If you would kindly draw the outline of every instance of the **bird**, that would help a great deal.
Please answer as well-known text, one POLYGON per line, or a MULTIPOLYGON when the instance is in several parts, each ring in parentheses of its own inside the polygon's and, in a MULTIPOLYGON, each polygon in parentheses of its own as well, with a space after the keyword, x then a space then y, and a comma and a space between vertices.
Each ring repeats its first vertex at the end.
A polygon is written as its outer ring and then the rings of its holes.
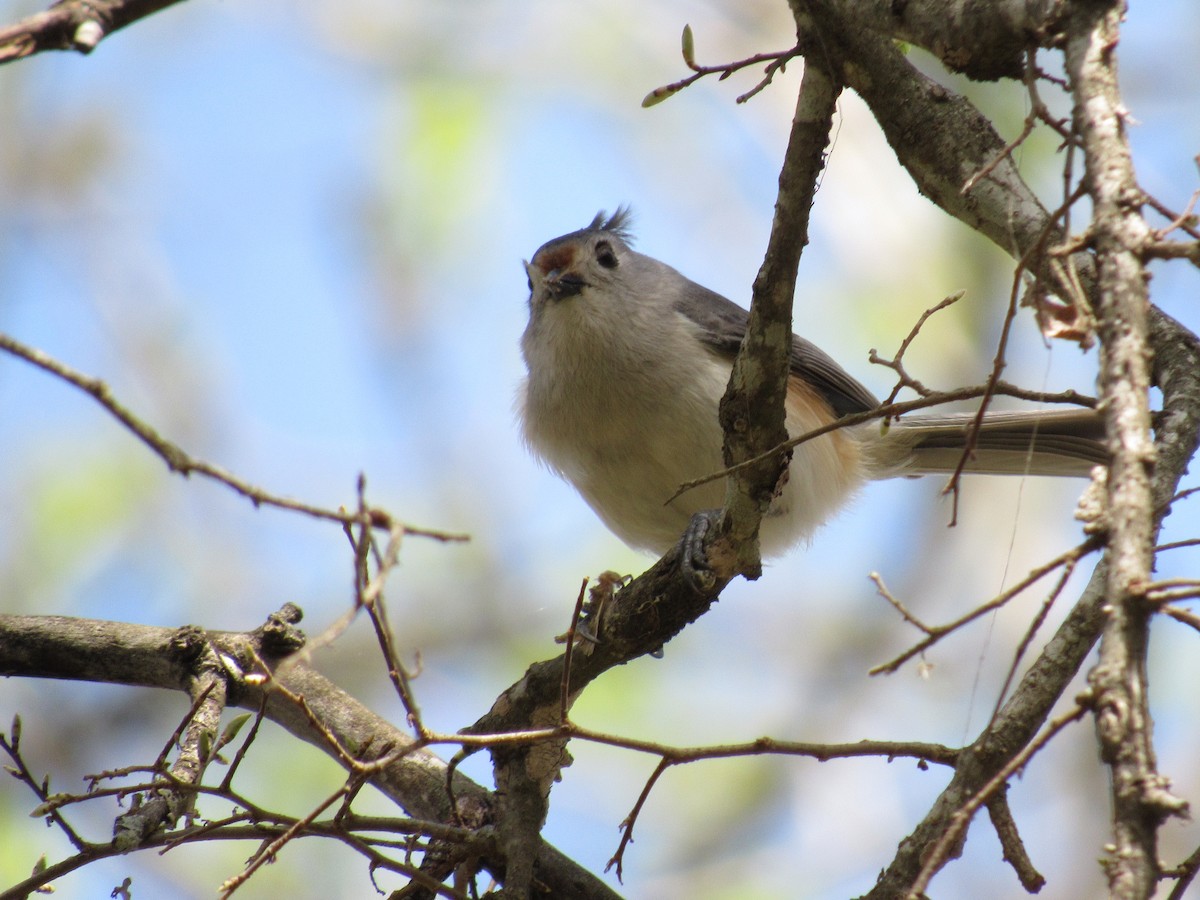
MULTIPOLYGON (((723 435, 717 411, 750 316, 741 306, 689 279, 665 263, 634 250, 629 207, 619 207, 613 215, 597 214, 588 226, 545 242, 525 265, 529 288, 529 320, 520 342, 527 373, 519 389, 518 416, 524 441, 537 459, 574 486, 608 528, 631 547, 661 555, 678 543, 695 515, 721 507, 726 492, 723 477, 679 493, 680 486, 723 470, 723 435)), ((962 461, 974 412, 905 416, 884 427, 876 420, 837 429, 795 447, 786 478, 761 521, 760 546, 763 558, 777 557, 808 538, 871 480, 954 472, 962 461)), ((1108 461, 1102 415, 1089 408, 986 412, 964 464, 966 473, 1085 476, 1108 461)), ((826 353, 801 336, 792 335, 785 409, 787 431, 793 438, 841 418, 878 408, 878 398, 826 353)))

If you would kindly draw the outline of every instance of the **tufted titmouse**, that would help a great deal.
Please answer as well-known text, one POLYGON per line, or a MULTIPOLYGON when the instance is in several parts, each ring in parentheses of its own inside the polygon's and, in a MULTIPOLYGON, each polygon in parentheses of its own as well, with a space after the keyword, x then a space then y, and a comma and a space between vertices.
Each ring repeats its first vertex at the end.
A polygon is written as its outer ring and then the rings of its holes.
MULTIPOLYGON (((599 213, 588 227, 545 243, 527 264, 530 317, 521 345, 529 373, 521 389, 520 412, 524 436, 534 453, 575 487, 615 534, 632 546, 662 554, 679 540, 694 513, 723 505, 724 482, 714 480, 671 499, 683 483, 721 470, 723 437, 717 410, 749 318, 745 310, 659 261, 631 250, 628 209, 619 209, 611 218, 599 213)), ((962 454, 971 413, 901 418, 885 431, 877 421, 837 430, 796 447, 785 485, 761 524, 762 555, 777 555, 815 530, 867 480, 955 471, 962 454)), ((993 474, 1084 475, 1107 461, 1101 417, 1092 410, 1045 411, 987 414, 965 470, 993 474)), ((793 336, 786 407, 787 432, 796 437, 842 416, 877 408, 878 400, 825 353, 801 337, 793 336)))

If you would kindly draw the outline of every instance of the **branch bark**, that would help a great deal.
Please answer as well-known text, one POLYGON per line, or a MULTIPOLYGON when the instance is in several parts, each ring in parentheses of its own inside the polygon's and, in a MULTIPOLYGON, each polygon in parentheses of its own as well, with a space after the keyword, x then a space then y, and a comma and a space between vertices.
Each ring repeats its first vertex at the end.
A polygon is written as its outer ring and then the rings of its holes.
MULTIPOLYGON (((0 616, 0 675, 78 680, 186 691, 193 677, 192 660, 180 649, 193 643, 180 637, 202 635, 216 653, 237 666, 226 666, 229 704, 257 712, 266 698, 265 715, 294 736, 311 744, 346 765, 330 744, 331 735, 342 748, 356 748, 358 762, 382 762, 370 782, 415 817, 454 825, 463 804, 483 808, 495 802, 492 793, 457 772, 451 782, 460 810, 451 809, 447 788, 448 766, 435 755, 415 745, 412 736, 396 728, 306 665, 286 661, 279 649, 295 649, 285 623, 276 620, 253 634, 163 628, 54 616, 0 616), (277 684, 305 701, 302 707, 280 691, 247 683, 239 674, 255 671, 259 659, 267 663, 277 684)), ((536 879, 549 895, 612 900, 618 896, 601 880, 541 840, 536 860, 536 879)), ((504 878, 505 861, 501 858, 484 861, 499 880, 504 878)))
MULTIPOLYGON (((792 335, 792 309, 796 279, 802 251, 808 242, 808 224, 841 86, 831 78, 818 59, 806 62, 789 141, 779 179, 779 190, 767 250, 753 286, 749 324, 720 407, 720 420, 725 433, 724 462, 732 467, 765 453, 789 440, 785 424, 785 406, 792 335)), ((728 478, 724 514, 718 542, 710 547, 710 560, 722 575, 743 574, 754 580, 762 573, 757 539, 761 519, 779 490, 791 455, 790 450, 739 470, 728 478)))
POLYGON ((949 69, 979 80, 994 80, 1005 77, 1018 78, 1023 70, 1026 50, 1031 46, 1050 47, 1062 42, 1062 26, 1069 4, 1063 0, 990 0, 986 3, 965 3, 961 0, 869 0, 856 6, 863 27, 921 47, 934 55, 949 69))
POLYGON ((1156 771, 1148 693, 1147 671, 1150 610, 1145 593, 1151 578, 1155 526, 1151 481, 1156 454, 1150 440, 1148 291, 1143 252, 1153 238, 1141 212, 1142 203, 1123 126, 1115 56, 1123 4, 1080 3, 1073 6, 1066 49, 1066 64, 1074 95, 1074 129, 1082 144, 1086 161, 1086 183, 1093 206, 1092 236, 1098 265, 1097 322, 1101 343, 1100 383, 1112 457, 1107 483, 1108 569, 1105 596, 1106 620, 1098 664, 1089 676, 1101 755, 1112 771, 1114 845, 1106 862, 1111 897, 1133 900, 1152 896, 1160 876, 1157 849, 1157 829, 1168 816, 1183 814, 1187 804, 1168 793, 1166 780, 1156 771))
POLYGON ((181 0, 61 0, 47 10, 28 17, 15 24, 0 29, 0 64, 11 62, 48 50, 73 50, 85 54, 90 53, 109 34, 176 3, 181 0))
MULTIPOLYGON (((806 53, 826 60, 834 72, 865 99, 900 161, 923 193, 944 210, 994 241, 1072 303, 1078 291, 1043 249, 1063 240, 1059 228, 1008 158, 997 159, 1005 145, 987 119, 969 101, 917 71, 898 50, 888 33, 861 27, 861 5, 849 0, 790 0, 806 53), (987 167, 988 175, 962 191, 973 174, 987 167)), ((869 896, 875 898, 905 897, 921 872, 925 857, 965 804, 1035 736, 1099 637, 1104 624, 1110 565, 1102 560, 1075 606, 989 726, 961 755, 953 779, 918 826, 902 843, 869 896)), ((1152 488, 1156 511, 1163 511, 1197 445, 1200 416, 1200 345, 1194 335, 1153 307, 1148 312, 1149 339, 1156 351, 1154 381, 1163 388, 1165 414, 1156 434, 1159 460, 1152 488)), ((1096 264, 1092 255, 1078 251, 1069 259, 1087 298, 1096 297, 1096 264)), ((936 32, 921 36, 917 43, 936 43, 936 32)))

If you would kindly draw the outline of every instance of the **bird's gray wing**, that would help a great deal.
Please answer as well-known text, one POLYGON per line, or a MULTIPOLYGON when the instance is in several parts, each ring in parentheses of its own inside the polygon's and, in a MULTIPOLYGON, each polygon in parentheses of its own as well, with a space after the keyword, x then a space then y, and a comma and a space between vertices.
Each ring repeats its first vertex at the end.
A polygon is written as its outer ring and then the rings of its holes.
MULTIPOLYGON (((869 390, 850 375, 827 354, 803 338, 793 335, 790 359, 790 371, 813 387, 839 417, 876 408, 880 403, 869 390)), ((747 311, 721 295, 693 283, 686 296, 674 305, 678 311, 701 327, 701 339, 709 346, 732 361, 746 332, 749 316, 747 311)))

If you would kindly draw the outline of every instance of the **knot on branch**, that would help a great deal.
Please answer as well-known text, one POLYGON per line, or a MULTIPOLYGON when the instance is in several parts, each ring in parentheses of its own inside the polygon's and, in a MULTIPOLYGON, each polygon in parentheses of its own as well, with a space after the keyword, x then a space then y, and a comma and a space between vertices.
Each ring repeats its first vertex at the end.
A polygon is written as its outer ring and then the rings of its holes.
POLYGON ((169 652, 173 657, 186 666, 195 662, 208 648, 208 640, 204 630, 197 626, 188 625, 180 628, 172 635, 168 645, 169 652))
POLYGON ((306 641, 305 632, 293 626, 302 620, 304 612, 297 606, 289 602, 284 604, 281 609, 269 615, 267 621, 251 634, 256 641, 264 655, 273 656, 284 656, 301 649, 306 641))

